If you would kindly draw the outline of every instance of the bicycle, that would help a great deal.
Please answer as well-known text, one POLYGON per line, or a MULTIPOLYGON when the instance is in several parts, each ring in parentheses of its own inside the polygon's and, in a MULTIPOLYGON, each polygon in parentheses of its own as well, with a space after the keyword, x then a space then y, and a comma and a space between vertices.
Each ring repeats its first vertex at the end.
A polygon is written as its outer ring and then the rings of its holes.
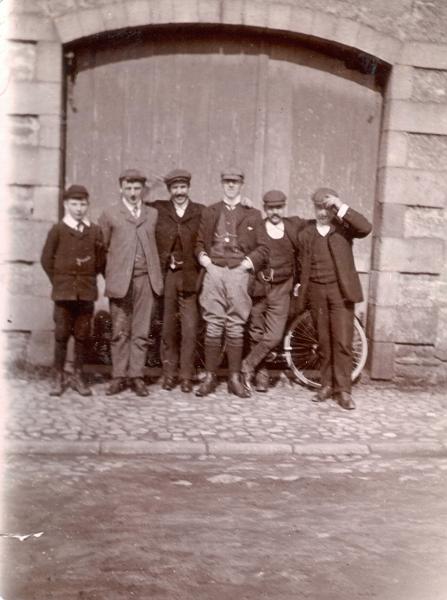
MULTIPOLYGON (((286 331, 283 341, 282 353, 292 373, 299 382, 311 388, 320 388, 320 360, 318 350, 318 337, 312 319, 310 311, 306 311, 294 319, 286 331)), ((366 363, 368 351, 368 345, 365 333, 359 318, 355 316, 354 321, 354 329, 352 355, 353 361, 352 381, 357 381, 366 363)))
MULTIPOLYGON (((315 388, 321 387, 319 380, 319 365, 318 340, 310 312, 307 311, 292 320, 286 331, 281 344, 268 354, 266 361, 270 369, 283 370, 289 368, 296 381, 308 387, 315 388)), ((93 365, 111 366, 110 348, 111 328, 110 315, 105 311, 101 311, 95 316, 96 330, 90 341, 87 362, 93 365)), ((359 319, 355 317, 354 324, 352 381, 357 380, 366 363, 368 348, 366 335, 359 319)), ((161 369, 161 363, 159 353, 161 327, 162 323, 160 309, 154 315, 152 330, 149 340, 148 354, 146 365, 152 369, 161 369)), ((204 349, 203 345, 204 331, 203 322, 197 341, 197 348, 196 367, 199 372, 204 370, 204 349)), ((225 348, 222 347, 221 368, 225 366, 225 348)))

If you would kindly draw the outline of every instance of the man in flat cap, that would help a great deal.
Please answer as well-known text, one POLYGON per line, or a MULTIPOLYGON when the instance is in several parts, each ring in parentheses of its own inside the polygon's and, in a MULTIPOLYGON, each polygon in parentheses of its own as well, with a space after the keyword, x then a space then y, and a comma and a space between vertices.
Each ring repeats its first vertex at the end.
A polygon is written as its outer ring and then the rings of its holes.
POLYGON ((263 197, 264 210, 267 216, 261 226, 265 231, 270 251, 268 261, 258 273, 252 295, 254 300, 249 323, 250 351, 243 361, 241 370, 243 382, 247 389, 251 391, 251 381, 254 374, 256 391, 263 392, 268 391, 269 375, 264 365, 264 360, 268 353, 281 342, 289 313, 290 302, 294 284, 297 280, 297 268, 298 233, 305 226, 306 221, 298 217, 286 218, 284 214, 287 198, 281 190, 270 190, 263 197))
POLYGON ((244 328, 250 313, 252 302, 249 292, 249 282, 250 274, 254 274, 266 260, 269 252, 265 234, 259 225, 262 221, 261 211, 241 203, 241 191, 244 181, 244 174, 239 168, 231 167, 221 173, 223 196, 221 201, 206 207, 203 211, 197 240, 196 253, 199 262, 205 271, 200 298, 203 317, 206 323, 205 352, 206 376, 195 395, 205 396, 213 392, 217 385, 216 372, 220 361, 223 343, 225 343, 229 374, 228 381, 228 391, 242 398, 250 397, 250 393, 243 385, 240 379, 240 369, 242 359, 244 328))
POLYGON ((156 238, 164 280, 163 319, 161 347, 161 356, 163 368, 162 389, 171 390, 176 386, 179 378, 182 392, 191 392, 193 388, 194 365, 199 315, 197 296, 197 282, 199 267, 194 253, 203 205, 191 201, 189 195, 191 174, 183 169, 174 169, 167 174, 164 180, 170 195, 170 200, 158 200, 150 204, 158 210, 158 219, 156 229, 156 238), (180 340, 178 340, 177 314, 180 318, 180 340))
POLYGON ((76 184, 71 186, 63 193, 65 214, 61 222, 53 226, 49 232, 41 256, 41 263, 52 284, 52 297, 54 304, 55 338, 54 371, 54 380, 50 395, 59 397, 65 389, 64 367, 66 358, 68 340, 72 334, 74 338, 74 372, 71 382, 73 388, 83 396, 91 396, 91 390, 85 383, 82 372, 86 350, 86 344, 89 338, 94 307, 94 302, 97 298, 97 274, 104 272, 104 250, 101 231, 97 225, 91 223, 87 215, 89 206, 89 193, 84 186, 76 184))
POLYGON ((320 370, 322 386, 313 399, 318 402, 334 397, 342 409, 351 410, 356 407, 351 394, 352 352, 354 309, 354 303, 362 301, 363 297, 360 280, 355 267, 352 249, 353 239, 364 238, 371 232, 372 226, 366 218, 343 202, 335 191, 329 188, 318 188, 312 197, 316 217, 299 233, 300 287, 298 297, 298 312, 303 312, 309 305, 319 340, 320 370))
POLYGON ((157 210, 143 204, 142 197, 146 177, 134 169, 128 169, 121 174, 119 178, 121 197, 120 201, 103 212, 99 220, 103 233, 107 256, 105 277, 106 283, 105 295, 110 298, 110 308, 112 323, 111 351, 112 355, 112 380, 107 391, 108 395, 117 394, 124 388, 128 379, 137 396, 148 396, 148 391, 143 379, 154 298, 154 294, 158 295, 162 293, 163 283, 155 235, 155 231, 158 215, 157 210))

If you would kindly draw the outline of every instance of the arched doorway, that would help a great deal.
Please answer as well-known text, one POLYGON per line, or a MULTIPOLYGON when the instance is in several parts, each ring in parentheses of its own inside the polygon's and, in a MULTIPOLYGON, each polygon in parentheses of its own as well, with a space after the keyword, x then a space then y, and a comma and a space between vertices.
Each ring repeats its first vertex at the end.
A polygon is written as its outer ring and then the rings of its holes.
MULTIPOLYGON (((67 80, 65 180, 85 183, 91 192, 93 218, 97 219, 102 209, 118 199, 118 174, 123 168, 136 167, 143 171, 153 183, 148 199, 167 197, 162 177, 170 168, 182 166, 193 172, 192 198, 208 205, 220 198, 219 173, 225 164, 236 163, 246 171, 245 193, 260 207, 262 193, 272 188, 282 189, 289 196, 289 214, 311 215, 310 195, 317 186, 328 185, 337 189, 345 200, 372 218, 382 106, 382 90, 376 74, 349 68, 342 58, 299 42, 291 37, 256 32, 245 28, 166 27, 137 29, 119 36, 111 34, 71 45, 72 65, 67 80)), ((371 237, 356 244, 356 263, 361 275, 366 298, 370 265, 371 237)))

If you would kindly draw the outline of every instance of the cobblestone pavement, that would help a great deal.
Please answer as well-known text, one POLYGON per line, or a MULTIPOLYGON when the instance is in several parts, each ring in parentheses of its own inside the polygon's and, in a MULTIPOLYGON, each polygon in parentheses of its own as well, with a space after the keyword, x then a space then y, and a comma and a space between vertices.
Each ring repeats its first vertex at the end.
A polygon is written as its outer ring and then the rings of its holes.
POLYGON ((151 384, 149 398, 138 398, 129 390, 111 398, 105 395, 106 382, 101 381, 93 385, 94 396, 85 398, 68 389, 61 398, 49 397, 49 380, 16 378, 7 380, 8 400, 3 402, 5 447, 18 452, 22 451, 114 453, 149 453, 182 452, 196 454, 260 454, 283 453, 310 454, 408 454, 447 454, 447 398, 444 390, 437 388, 399 388, 392 384, 362 383, 356 385, 352 393, 358 406, 356 411, 344 411, 333 401, 318 403, 310 402, 314 392, 281 377, 267 394, 256 394, 250 399, 240 399, 227 393, 225 383, 221 383, 215 393, 205 398, 183 393, 177 388, 170 392, 162 390, 158 382, 151 384))

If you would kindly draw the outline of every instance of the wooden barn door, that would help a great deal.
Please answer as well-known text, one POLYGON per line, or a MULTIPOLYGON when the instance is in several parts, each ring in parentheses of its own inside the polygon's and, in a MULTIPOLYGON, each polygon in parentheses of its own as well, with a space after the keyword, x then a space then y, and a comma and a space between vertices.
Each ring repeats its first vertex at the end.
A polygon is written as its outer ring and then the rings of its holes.
MULTIPOLYGON (((220 198, 219 172, 228 163, 240 165, 246 172, 245 192, 259 208, 263 192, 273 188, 280 188, 289 196, 289 214, 311 215, 310 195, 319 185, 334 187, 347 202, 372 217, 382 98, 372 75, 364 75, 346 68, 341 61, 299 46, 285 39, 244 33, 164 29, 133 32, 130 37, 110 37, 105 41, 74 47, 74 68, 67 83, 66 183, 81 182, 91 191, 92 216, 96 220, 103 208, 118 199, 118 175, 122 169, 136 167, 147 175, 151 184, 149 199, 167 197, 162 178, 172 167, 188 168, 193 174, 191 194, 193 199, 209 204, 220 198)), ((370 260, 371 239, 365 239, 356 244, 356 261, 366 289, 370 260)))

